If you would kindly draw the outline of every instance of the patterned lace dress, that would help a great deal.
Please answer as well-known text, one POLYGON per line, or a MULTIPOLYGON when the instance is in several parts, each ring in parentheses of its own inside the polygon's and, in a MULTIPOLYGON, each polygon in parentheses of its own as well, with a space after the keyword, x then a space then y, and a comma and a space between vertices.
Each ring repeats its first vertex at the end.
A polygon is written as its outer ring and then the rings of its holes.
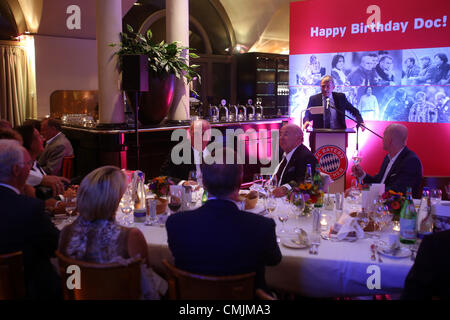
MULTIPOLYGON (((63 228, 60 236, 59 251, 65 255, 74 259, 88 262, 103 263, 118 263, 126 265, 141 257, 130 257, 127 248, 129 229, 116 224, 112 221, 104 220, 98 220, 91 222, 84 220, 81 216, 73 223, 63 228)), ((158 300, 167 290, 167 282, 145 264, 141 264, 141 281, 142 299, 149 300, 158 300)))

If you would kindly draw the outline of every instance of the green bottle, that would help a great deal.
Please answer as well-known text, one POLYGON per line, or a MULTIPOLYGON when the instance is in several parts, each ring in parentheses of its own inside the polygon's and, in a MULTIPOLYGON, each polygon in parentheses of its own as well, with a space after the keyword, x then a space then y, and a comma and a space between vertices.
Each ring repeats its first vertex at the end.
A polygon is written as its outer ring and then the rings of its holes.
POLYGON ((206 189, 204 189, 204 190, 201 201, 202 205, 208 200, 208 193, 206 189))
POLYGON ((315 171, 313 177, 313 182, 314 188, 316 188, 320 191, 320 195, 314 205, 314 207, 322 207, 323 205, 323 186, 322 179, 320 175, 320 168, 318 163, 316 163, 316 166, 315 171))
POLYGON ((406 199, 401 209, 400 214, 400 242, 406 244, 413 244, 416 242, 417 234, 417 215, 412 197, 412 191, 411 187, 407 187, 406 199))

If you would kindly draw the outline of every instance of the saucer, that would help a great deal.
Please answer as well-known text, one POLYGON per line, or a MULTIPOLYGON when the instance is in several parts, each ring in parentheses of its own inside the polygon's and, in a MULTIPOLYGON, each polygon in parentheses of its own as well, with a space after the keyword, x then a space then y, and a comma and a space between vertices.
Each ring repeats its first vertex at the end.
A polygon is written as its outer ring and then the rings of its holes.
POLYGON ((298 240, 298 238, 285 238, 281 240, 281 242, 285 247, 293 249, 303 249, 309 247, 309 243, 303 243, 298 240))

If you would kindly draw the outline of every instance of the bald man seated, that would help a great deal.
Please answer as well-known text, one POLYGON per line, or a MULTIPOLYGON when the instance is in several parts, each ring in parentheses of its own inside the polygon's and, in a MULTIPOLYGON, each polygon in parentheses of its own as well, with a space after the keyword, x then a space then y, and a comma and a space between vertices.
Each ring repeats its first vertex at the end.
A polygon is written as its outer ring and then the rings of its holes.
POLYGON ((417 155, 406 146, 408 131, 406 127, 401 124, 395 123, 390 125, 385 129, 383 137, 383 149, 388 152, 382 163, 380 170, 376 175, 372 176, 366 173, 359 164, 352 167, 352 173, 361 181, 365 184, 377 183, 381 183, 385 184, 385 190, 391 190, 405 194, 408 187, 412 187, 413 197, 420 198, 420 187, 422 179, 422 165, 420 160, 417 155))
POLYGON ((283 156, 276 170, 276 174, 278 183, 278 187, 272 193, 277 197, 285 196, 290 189, 289 182, 294 181, 298 183, 303 182, 305 177, 307 164, 311 164, 312 170, 314 171, 317 161, 313 154, 303 143, 303 132, 301 128, 294 124, 287 124, 281 128, 279 139, 280 148, 284 151, 283 156))

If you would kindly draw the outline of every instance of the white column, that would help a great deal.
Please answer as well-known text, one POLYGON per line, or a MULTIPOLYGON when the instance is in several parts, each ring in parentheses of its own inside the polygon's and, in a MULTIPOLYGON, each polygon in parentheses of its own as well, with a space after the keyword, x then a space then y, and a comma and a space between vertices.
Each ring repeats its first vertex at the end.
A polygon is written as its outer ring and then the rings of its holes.
POLYGON ((122 30, 122 5, 121 0, 96 0, 96 27, 97 49, 98 70, 99 92, 98 90, 99 108, 99 117, 100 123, 106 124, 119 123, 124 123, 124 110, 123 99, 120 87, 120 74, 117 66, 118 58, 114 53, 118 49, 109 46, 110 43, 119 43, 120 39, 120 33, 122 30))
MULTIPOLYGON (((166 0, 166 41, 169 42, 177 41, 183 46, 189 47, 189 0, 166 0)), ((190 120, 189 99, 189 87, 185 83, 183 79, 176 79, 174 96, 172 105, 168 115, 168 120, 190 120)), ((183 53, 187 56, 188 52, 183 53)))

